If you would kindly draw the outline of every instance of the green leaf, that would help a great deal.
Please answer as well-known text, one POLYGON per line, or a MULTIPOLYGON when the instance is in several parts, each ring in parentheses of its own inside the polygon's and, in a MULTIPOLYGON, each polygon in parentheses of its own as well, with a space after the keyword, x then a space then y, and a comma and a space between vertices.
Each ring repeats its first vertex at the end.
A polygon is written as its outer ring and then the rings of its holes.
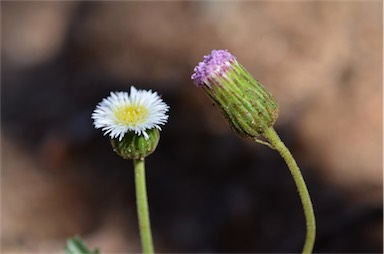
POLYGON ((100 254, 99 250, 97 248, 93 251, 89 250, 87 246, 85 244, 81 239, 80 237, 76 236, 67 240, 67 245, 64 250, 66 254, 100 254))

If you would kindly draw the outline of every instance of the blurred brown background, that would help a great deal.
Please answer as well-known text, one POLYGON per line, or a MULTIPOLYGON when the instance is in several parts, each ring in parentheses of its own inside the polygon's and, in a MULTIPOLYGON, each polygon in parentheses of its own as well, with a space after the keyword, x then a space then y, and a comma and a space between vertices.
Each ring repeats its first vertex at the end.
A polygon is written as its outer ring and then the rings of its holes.
POLYGON ((277 130, 298 161, 313 199, 318 226, 315 252, 383 252, 382 91, 382 1, 218 2, 214 1, 172 2, 1 2, 1 244, 1 252, 33 253, 62 251, 66 238, 79 233, 92 248, 98 246, 103 253, 140 252, 136 218, 132 163, 121 159, 113 153, 107 138, 92 127, 91 113, 97 103, 111 91, 128 90, 131 85, 158 91, 171 107, 169 122, 165 127, 157 151, 147 159, 147 180, 154 239, 157 252, 297 252, 301 250, 305 234, 305 222, 298 195, 288 169, 277 153, 264 146, 235 136, 205 94, 189 80, 194 66, 213 49, 229 49, 242 64, 275 95, 281 106, 281 113, 276 125, 277 130))

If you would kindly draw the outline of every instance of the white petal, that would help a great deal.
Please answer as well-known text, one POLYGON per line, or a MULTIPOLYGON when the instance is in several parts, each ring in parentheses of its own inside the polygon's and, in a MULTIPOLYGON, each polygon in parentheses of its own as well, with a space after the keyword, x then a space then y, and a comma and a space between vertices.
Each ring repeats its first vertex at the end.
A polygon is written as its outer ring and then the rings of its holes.
POLYGON ((126 92, 111 92, 109 96, 101 101, 96 107, 91 117, 94 121, 94 127, 102 130, 106 136, 108 133, 111 138, 119 138, 120 141, 128 131, 136 133, 138 135, 143 135, 147 140, 149 137, 146 131, 153 128, 161 129, 159 125, 163 125, 167 122, 168 116, 165 112, 168 112, 169 108, 160 97, 157 92, 142 90, 138 90, 132 85, 130 89, 130 95, 126 92), (144 122, 133 125, 129 124, 124 124, 117 120, 114 112, 119 108, 128 106, 130 105, 144 107, 149 112, 144 122))

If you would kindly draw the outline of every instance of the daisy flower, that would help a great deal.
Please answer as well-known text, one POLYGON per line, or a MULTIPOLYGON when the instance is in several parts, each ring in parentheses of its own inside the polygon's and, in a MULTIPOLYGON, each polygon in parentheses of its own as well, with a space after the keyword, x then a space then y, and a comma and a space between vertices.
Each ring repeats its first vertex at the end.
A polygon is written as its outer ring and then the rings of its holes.
POLYGON ((135 87, 131 86, 130 93, 124 92, 111 92, 109 96, 101 101, 97 106, 92 115, 95 128, 104 130, 104 135, 108 135, 113 139, 118 138, 120 142, 127 132, 133 132, 138 135, 143 135, 146 140, 150 137, 146 131, 155 128, 161 130, 160 125, 164 125, 167 121, 168 117, 166 113, 170 107, 166 105, 160 97, 157 92, 142 90, 137 90, 135 87))
POLYGON ((302 253, 312 253, 316 232, 316 226, 312 203, 308 190, 299 168, 292 155, 274 130, 273 126, 278 117, 279 111, 279 106, 277 101, 269 91, 244 68, 228 50, 212 50, 210 54, 206 55, 203 59, 195 68, 191 78, 196 86, 201 88, 218 107, 228 123, 237 134, 243 137, 251 138, 255 141, 278 151, 288 166, 296 184, 303 207, 306 220, 307 232, 305 244, 302 253), (258 136, 263 135, 267 141, 260 140, 258 136))

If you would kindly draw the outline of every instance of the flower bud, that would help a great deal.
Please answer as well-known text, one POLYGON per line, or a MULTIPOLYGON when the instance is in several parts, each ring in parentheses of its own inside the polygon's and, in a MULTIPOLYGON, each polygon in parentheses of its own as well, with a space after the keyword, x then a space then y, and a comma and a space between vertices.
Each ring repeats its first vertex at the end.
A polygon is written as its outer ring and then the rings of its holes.
POLYGON ((148 138, 142 135, 138 135, 133 132, 127 132, 122 139, 116 138, 110 140, 115 152, 123 158, 126 159, 143 159, 149 155, 154 152, 158 144, 160 137, 160 133, 157 128, 153 128, 146 131, 148 138))
POLYGON ((256 80, 252 76, 244 67, 239 64, 235 57, 226 50, 213 50, 210 55, 205 56, 203 61, 194 69, 194 73, 191 77, 195 85, 202 88, 220 109, 232 129, 238 134, 243 137, 255 138, 273 125, 278 117, 279 107, 275 98, 256 80))

